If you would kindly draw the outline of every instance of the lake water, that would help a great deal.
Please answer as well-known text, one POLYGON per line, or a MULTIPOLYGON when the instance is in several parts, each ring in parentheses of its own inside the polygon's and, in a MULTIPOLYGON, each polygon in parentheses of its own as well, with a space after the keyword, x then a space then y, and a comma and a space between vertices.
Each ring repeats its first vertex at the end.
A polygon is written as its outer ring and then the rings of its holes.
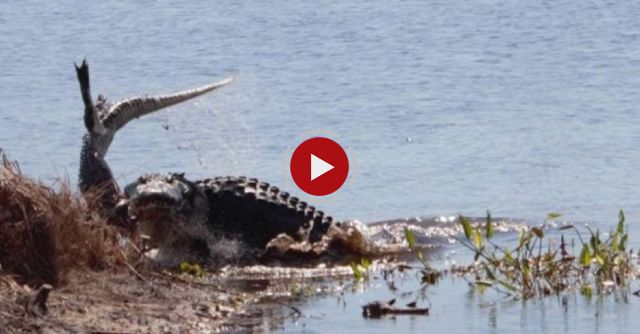
MULTIPOLYGON (((278 184, 340 219, 354 218, 366 221, 460 213, 481 217, 487 209, 497 216, 539 221, 550 211, 562 212, 568 220, 607 227, 614 223, 618 209, 625 209, 636 241, 640 232, 633 224, 640 220, 639 190, 640 98, 640 2, 630 1, 500 1, 436 0, 432 1, 328 1, 322 2, 268 1, 162 2, 148 1, 105 3, 76 1, 0 3, 0 146, 21 163, 24 173, 47 180, 65 176, 76 182, 83 109, 72 63, 86 57, 90 63, 94 96, 100 91, 113 100, 139 94, 165 93, 206 83, 238 71, 237 83, 202 98, 132 123, 117 135, 107 158, 121 186, 145 172, 185 171, 192 178, 217 175, 250 175, 278 184), (289 152, 307 133, 328 133, 348 148, 354 167, 344 189, 326 199, 311 198, 295 188, 285 172, 289 152)), ((564 325, 528 315, 558 311, 539 303, 510 309, 506 330, 525 328, 532 333, 568 330, 578 333, 630 330, 638 300, 629 305, 581 306, 572 319, 577 325, 564 325)), ((364 322, 357 311, 349 314, 357 330, 400 328, 417 332, 429 328, 468 330, 487 331, 487 310, 459 300, 445 312, 424 322, 402 319, 391 322, 364 322), (473 313, 466 325, 457 320, 473 313)), ((443 287, 444 298, 466 293, 443 287)), ((323 307, 321 300, 308 307, 323 307)))

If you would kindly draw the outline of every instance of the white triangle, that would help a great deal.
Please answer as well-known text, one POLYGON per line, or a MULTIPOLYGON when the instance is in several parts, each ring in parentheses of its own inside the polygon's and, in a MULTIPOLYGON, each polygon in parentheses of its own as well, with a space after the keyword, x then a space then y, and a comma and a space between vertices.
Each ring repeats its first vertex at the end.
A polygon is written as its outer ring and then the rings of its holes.
POLYGON ((312 181, 320 176, 333 169, 335 167, 330 164, 312 154, 311 155, 311 181, 312 181))

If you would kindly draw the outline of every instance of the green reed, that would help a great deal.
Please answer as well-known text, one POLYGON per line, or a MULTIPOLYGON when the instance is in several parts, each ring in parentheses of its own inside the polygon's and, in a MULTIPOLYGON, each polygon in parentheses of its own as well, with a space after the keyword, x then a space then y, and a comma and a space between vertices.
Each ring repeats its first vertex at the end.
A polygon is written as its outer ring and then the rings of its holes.
POLYGON ((572 230, 578 238, 580 251, 576 258, 574 238, 569 244, 562 233, 559 244, 545 235, 549 221, 559 218, 559 213, 548 214, 541 227, 534 227, 521 231, 516 246, 509 248, 500 246, 493 242, 494 230, 491 214, 487 213, 485 225, 473 226, 467 217, 460 216, 459 221, 464 233, 464 238, 459 240, 461 244, 474 252, 474 284, 480 289, 491 287, 515 297, 524 299, 555 294, 569 290, 579 290, 583 295, 590 296, 596 291, 601 294, 607 293, 617 288, 627 286, 629 279, 635 277, 636 271, 631 260, 631 252, 627 251, 628 235, 624 213, 620 210, 617 227, 609 233, 605 240, 599 230, 594 231, 587 227, 588 239, 584 238, 581 231, 573 225, 562 226, 559 230, 572 230))

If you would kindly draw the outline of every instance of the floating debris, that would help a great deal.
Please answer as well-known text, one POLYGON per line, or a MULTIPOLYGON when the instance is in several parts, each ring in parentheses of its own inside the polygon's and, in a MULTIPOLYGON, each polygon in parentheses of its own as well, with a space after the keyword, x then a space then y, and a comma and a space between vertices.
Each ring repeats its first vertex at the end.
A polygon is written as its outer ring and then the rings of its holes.
POLYGON ((391 315, 429 315, 429 308, 417 308, 415 302, 409 303, 407 308, 398 308, 393 306, 397 300, 393 299, 389 301, 375 301, 362 306, 363 312, 363 316, 366 318, 380 318, 384 316, 391 315))

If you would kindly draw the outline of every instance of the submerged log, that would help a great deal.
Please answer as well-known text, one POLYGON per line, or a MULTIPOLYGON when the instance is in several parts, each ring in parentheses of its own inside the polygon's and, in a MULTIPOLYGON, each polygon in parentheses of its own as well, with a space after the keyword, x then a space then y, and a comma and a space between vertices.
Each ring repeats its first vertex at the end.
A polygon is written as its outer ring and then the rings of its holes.
POLYGON ((363 316, 366 318, 379 318, 388 315, 429 315, 429 308, 419 308, 415 307, 415 303, 408 304, 409 308, 398 308, 393 306, 395 303, 395 299, 388 301, 375 301, 362 306, 363 310, 363 316))

